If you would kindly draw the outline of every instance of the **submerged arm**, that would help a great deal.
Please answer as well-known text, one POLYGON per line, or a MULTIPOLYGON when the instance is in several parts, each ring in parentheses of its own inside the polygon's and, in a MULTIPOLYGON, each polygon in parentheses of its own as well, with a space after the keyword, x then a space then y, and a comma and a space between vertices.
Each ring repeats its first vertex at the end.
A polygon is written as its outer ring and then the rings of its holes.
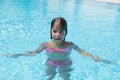
POLYGON ((22 53, 10 54, 1 54, 1 56, 13 57, 26 56, 33 56, 35 54, 39 53, 43 50, 44 50, 45 47, 43 42, 35 51, 25 51, 28 53, 22 53))
POLYGON ((84 50, 79 48, 77 45, 73 44, 73 49, 77 51, 81 54, 83 55, 91 58, 97 62, 103 62, 107 64, 111 63, 111 61, 104 59, 103 59, 96 55, 92 55, 92 54, 84 50))

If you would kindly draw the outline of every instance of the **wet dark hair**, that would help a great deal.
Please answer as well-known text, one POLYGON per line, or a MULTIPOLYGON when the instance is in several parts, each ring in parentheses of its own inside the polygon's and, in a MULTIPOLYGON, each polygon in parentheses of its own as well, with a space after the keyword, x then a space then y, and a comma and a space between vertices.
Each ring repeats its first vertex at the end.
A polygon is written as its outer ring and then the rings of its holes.
POLYGON ((52 40, 52 29, 56 24, 60 29, 65 30, 65 38, 67 34, 67 23, 65 19, 61 17, 57 17, 55 18, 51 21, 51 23, 50 36, 52 40))

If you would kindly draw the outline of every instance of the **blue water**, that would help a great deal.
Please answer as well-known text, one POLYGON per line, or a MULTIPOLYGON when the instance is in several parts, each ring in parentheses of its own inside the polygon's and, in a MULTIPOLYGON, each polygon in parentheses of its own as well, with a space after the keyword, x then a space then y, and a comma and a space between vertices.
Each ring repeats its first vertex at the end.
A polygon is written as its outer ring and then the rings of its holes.
MULTIPOLYGON (((84 57, 75 51, 72 51, 71 57, 73 61, 73 65, 74 71, 71 72, 71 80, 120 80, 120 56, 119 58, 120 52, 120 17, 120 5, 118 4, 106 3, 93 1, 91 0, 0 0, 0 54, 8 53, 25 53, 25 51, 30 50, 35 50, 40 44, 41 43, 45 41, 50 41, 50 23, 52 19, 58 16, 64 17, 67 20, 68 24, 68 34, 66 40, 71 41, 78 45, 79 45, 79 47, 84 49, 90 52, 95 55, 98 55, 103 58, 113 61, 113 63, 111 64, 98 63, 88 58, 84 57)), ((46 59, 45 51, 43 51, 43 52, 35 56, 31 57, 23 56, 16 58, 6 57, 0 56, 0 80, 46 80, 45 71, 45 67, 44 63, 46 59)), ((54 80, 62 80, 59 76, 58 74, 57 74, 54 80)))

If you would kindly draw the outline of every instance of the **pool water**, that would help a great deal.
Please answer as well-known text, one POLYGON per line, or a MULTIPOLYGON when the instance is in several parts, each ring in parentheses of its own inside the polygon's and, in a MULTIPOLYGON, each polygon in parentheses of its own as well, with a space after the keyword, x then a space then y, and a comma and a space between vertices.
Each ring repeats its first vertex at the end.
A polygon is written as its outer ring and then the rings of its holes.
MULTIPOLYGON (((0 54, 4 54, 4 53, 8 54, 11 53, 15 54, 20 53, 25 53, 25 51, 31 50, 35 50, 41 43, 46 41, 50 41, 50 24, 52 19, 58 16, 64 17, 67 20, 68 24, 68 32, 66 40, 71 41, 78 45, 79 47, 88 51, 95 55, 98 55, 103 58, 113 61, 113 63, 111 64, 106 64, 101 62, 99 63, 92 60, 88 58, 84 57, 75 51, 72 51, 71 56, 72 61, 73 59, 73 65, 71 66, 75 69, 71 72, 71 80, 120 80, 120 56, 119 58, 120 52, 120 31, 120 5, 118 4, 107 3, 94 1, 95 0, 0 0, 0 54)), ((31 56, 11 57, 13 58, 9 57, 0 56, 0 80, 46 80, 45 71, 45 67, 44 63, 46 59, 45 51, 43 51, 43 52, 35 56, 31 56)), ((58 73, 54 79, 55 80, 63 80, 59 77, 58 73)))

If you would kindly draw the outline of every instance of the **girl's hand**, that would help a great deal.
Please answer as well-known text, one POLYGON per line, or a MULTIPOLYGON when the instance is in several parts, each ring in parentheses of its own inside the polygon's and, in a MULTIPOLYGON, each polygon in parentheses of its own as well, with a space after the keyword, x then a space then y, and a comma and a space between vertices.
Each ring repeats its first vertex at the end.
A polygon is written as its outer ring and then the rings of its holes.
POLYGON ((112 61, 105 59, 101 59, 101 62, 103 62, 107 64, 111 64, 112 62, 112 61))
POLYGON ((102 59, 98 56, 97 55, 92 58, 97 62, 103 62, 107 64, 113 63, 111 61, 106 59, 102 59))
POLYGON ((7 54, 1 54, 0 56, 4 56, 8 57, 13 56, 13 54, 9 54, 5 53, 7 54))
POLYGON ((98 56, 96 54, 93 58, 96 62, 100 62, 101 60, 102 59, 98 56))
POLYGON ((32 56, 33 55, 35 54, 35 51, 27 51, 25 52, 29 54, 28 55, 32 56))
POLYGON ((8 53, 10 54, 2 54, 2 56, 11 57, 16 58, 24 54, 12 54, 8 53))
POLYGON ((10 54, 1 54, 0 56, 3 56, 15 58, 22 56, 33 56, 33 54, 24 53, 20 53, 12 54, 8 53, 10 54))

